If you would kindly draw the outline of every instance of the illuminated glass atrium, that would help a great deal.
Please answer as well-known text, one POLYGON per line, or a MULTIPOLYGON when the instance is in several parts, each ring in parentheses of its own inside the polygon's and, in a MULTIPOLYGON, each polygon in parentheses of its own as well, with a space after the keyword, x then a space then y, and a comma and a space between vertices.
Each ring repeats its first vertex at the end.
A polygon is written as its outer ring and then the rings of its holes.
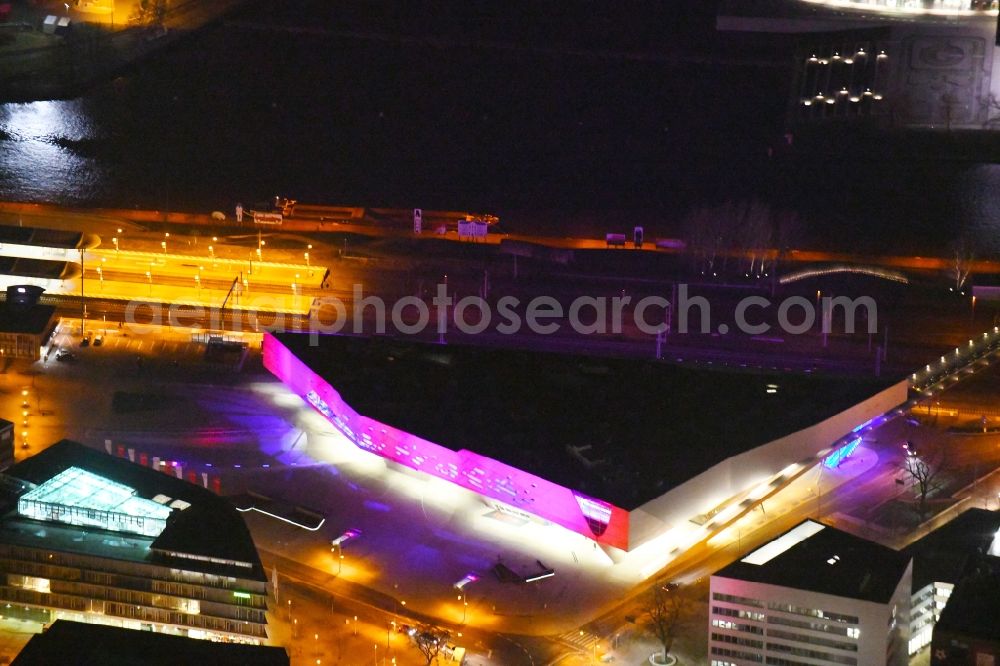
POLYGON ((137 497, 133 488, 120 484, 77 467, 70 467, 21 496, 18 502, 18 513, 28 518, 91 527, 118 532, 124 532, 156 537, 164 530, 171 508, 152 500, 137 497))

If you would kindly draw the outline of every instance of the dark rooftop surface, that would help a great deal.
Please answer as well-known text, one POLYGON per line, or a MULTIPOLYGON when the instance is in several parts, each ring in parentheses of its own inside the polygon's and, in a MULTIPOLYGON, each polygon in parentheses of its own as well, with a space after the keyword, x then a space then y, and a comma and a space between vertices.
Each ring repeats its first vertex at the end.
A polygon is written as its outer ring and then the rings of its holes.
POLYGON ((20 308, 8 306, 5 302, 0 302, 0 332, 9 333, 43 334, 55 313, 56 307, 47 305, 35 305, 28 308, 20 308))
POLYGON ((12 244, 65 249, 79 249, 85 240, 89 240, 80 232, 10 225, 0 225, 0 244, 12 244))
POLYGON ((694 369, 664 363, 455 345, 431 345, 389 338, 320 337, 319 347, 310 347, 307 334, 278 334, 274 337, 330 383, 357 412, 454 450, 467 449, 631 510, 729 457, 814 424, 851 407, 889 385, 887 381, 694 369), (777 385, 777 393, 767 394, 768 384, 777 385))
POLYGON ((967 571, 969 565, 989 549, 1000 527, 1000 512, 974 508, 965 511, 949 522, 908 546, 904 552, 914 557, 913 580, 913 589, 917 590, 932 582, 957 583, 967 571))
POLYGON ((0 274, 14 276, 57 280, 68 279, 79 275, 79 269, 78 265, 63 261, 59 261, 5 256, 0 256, 0 274))
POLYGON ((958 634, 965 637, 983 639, 1000 643, 1000 566, 995 565, 991 567, 984 567, 978 572, 962 580, 954 589, 934 629, 934 633, 958 634))
POLYGON ((215 666, 289 666, 290 660, 284 648, 215 642, 146 631, 126 629, 103 625, 57 620, 43 633, 33 636, 11 664, 18 666, 47 666, 72 663, 77 666, 175 666, 181 664, 211 664, 215 666))
MULTIPOLYGON (((70 440, 64 440, 6 470, 6 476, 36 484, 40 484, 66 469, 75 466, 134 488, 139 496, 150 499, 160 494, 187 502, 192 506, 172 512, 162 533, 153 540, 142 536, 25 519, 12 512, 0 521, 0 540, 38 547, 57 548, 64 551, 85 552, 111 558, 147 561, 152 564, 181 566, 186 569, 231 575, 254 580, 266 580, 256 549, 243 519, 229 502, 206 489, 164 473, 86 447, 70 440), (165 558, 152 551, 175 551, 221 559, 252 563, 252 568, 219 565, 192 559, 165 558)), ((16 497, 7 497, 12 509, 16 506, 16 497)))
MULTIPOLYGON (((762 564, 753 564, 738 560, 719 571, 714 575, 733 579, 781 586, 859 600, 884 603, 891 598, 909 562, 909 555, 860 538, 832 527, 825 526, 821 530, 762 564)), ((816 521, 803 521, 802 525, 816 521)))

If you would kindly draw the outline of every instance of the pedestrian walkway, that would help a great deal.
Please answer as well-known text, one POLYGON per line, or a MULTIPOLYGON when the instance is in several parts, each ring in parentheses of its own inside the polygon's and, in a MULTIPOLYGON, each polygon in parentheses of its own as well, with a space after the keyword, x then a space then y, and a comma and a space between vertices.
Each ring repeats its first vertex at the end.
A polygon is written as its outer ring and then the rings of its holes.
POLYGON ((581 651, 592 652, 597 648, 598 650, 602 641, 598 636, 582 630, 564 632, 558 635, 557 639, 562 642, 581 651))

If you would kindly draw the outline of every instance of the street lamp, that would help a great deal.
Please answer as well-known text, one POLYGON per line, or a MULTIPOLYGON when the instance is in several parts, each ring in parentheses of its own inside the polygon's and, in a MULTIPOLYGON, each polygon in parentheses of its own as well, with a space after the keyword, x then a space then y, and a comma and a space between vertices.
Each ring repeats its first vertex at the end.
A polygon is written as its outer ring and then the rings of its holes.
POLYGON ((98 266, 96 270, 99 276, 99 280, 102 291, 103 289, 103 272, 102 267, 98 266))
POLYGON ((116 256, 118 254, 119 250, 119 241, 117 236, 112 238, 112 241, 115 247, 116 252, 116 256))
POLYGON ((149 294, 151 297, 152 293, 152 286, 151 273, 150 271, 146 271, 145 275, 146 275, 148 281, 149 287, 149 294))
POLYGON ((164 255, 166 255, 166 241, 161 241, 161 247, 164 255))

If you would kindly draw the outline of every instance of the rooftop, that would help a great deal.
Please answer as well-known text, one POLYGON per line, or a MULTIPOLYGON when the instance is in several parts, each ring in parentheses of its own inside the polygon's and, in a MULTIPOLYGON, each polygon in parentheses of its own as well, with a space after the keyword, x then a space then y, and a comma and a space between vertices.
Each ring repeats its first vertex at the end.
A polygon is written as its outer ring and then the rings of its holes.
POLYGON ((75 249, 96 247, 98 241, 95 236, 78 232, 34 227, 7 225, 0 225, 0 244, 11 244, 64 249, 75 249))
POLYGON ((971 562, 977 561, 980 555, 1000 555, 1000 512, 974 508, 965 511, 952 520, 907 547, 905 552, 914 558, 913 581, 914 591, 934 582, 957 583, 966 572, 971 562))
POLYGON ((67 655, 73 654, 73 664, 93 666, 113 664, 117 666, 173 666, 177 664, 212 664, 216 666, 289 666, 290 660, 284 648, 207 641, 154 632, 119 628, 105 625, 56 620, 45 632, 33 636, 13 661, 12 666, 40 666, 67 662, 67 655))
POLYGON ((73 441, 64 440, 6 470, 5 477, 29 483, 29 490, 19 496, 6 492, 7 512, 0 520, 0 541, 73 552, 85 552, 111 558, 163 564, 170 553, 180 553, 190 556, 181 560, 170 557, 174 567, 182 562, 185 569, 233 575, 256 580, 266 580, 257 552, 243 519, 229 502, 202 487, 149 468, 93 450, 73 441), (34 515, 22 515, 14 510, 18 501, 34 498, 58 499, 84 507, 94 505, 116 514, 110 525, 72 524, 67 513, 60 517, 60 522, 36 520, 34 515), (165 516, 166 526, 156 534, 119 529, 118 520, 126 508, 130 516, 165 516), (76 487, 61 487, 65 481, 76 482, 76 487), (231 565, 237 561, 250 566, 231 565))
POLYGON ((135 532, 157 537, 162 532, 171 513, 171 508, 154 500, 136 496, 134 489, 76 467, 69 467, 44 483, 31 489, 19 498, 19 512, 27 517, 42 520, 52 520, 50 507, 83 510, 78 517, 75 512, 69 515, 64 511, 59 511, 59 520, 73 524, 97 526, 113 531, 135 532), (139 519, 139 523, 130 530, 128 524, 116 527, 131 518, 139 519), (105 516, 117 516, 111 521, 106 520, 105 516))
POLYGON ((275 334, 275 338, 331 385, 359 413, 454 450, 466 449, 631 510, 732 456, 814 424, 859 403, 890 384, 885 380, 694 369, 653 361, 591 357, 509 349, 419 343, 383 337, 321 336, 319 346, 310 347, 308 334, 275 334))
POLYGON ((768 584, 872 602, 884 603, 890 600, 910 560, 908 555, 811 520, 806 520, 782 535, 758 548, 743 558, 716 572, 715 576, 751 582, 768 584))
POLYGON ((948 634, 959 634, 965 637, 987 640, 1000 644, 1000 567, 995 564, 991 567, 985 565, 972 575, 962 580, 952 592, 934 630, 936 636, 940 632, 948 634))
POLYGON ((55 314, 56 307, 48 305, 36 305, 26 309, 9 306, 5 303, 0 303, 0 333, 23 333, 39 335, 44 334, 55 314))
POLYGON ((71 279, 80 275, 79 264, 62 261, 18 257, 0 256, 0 274, 19 277, 58 280, 71 279))

